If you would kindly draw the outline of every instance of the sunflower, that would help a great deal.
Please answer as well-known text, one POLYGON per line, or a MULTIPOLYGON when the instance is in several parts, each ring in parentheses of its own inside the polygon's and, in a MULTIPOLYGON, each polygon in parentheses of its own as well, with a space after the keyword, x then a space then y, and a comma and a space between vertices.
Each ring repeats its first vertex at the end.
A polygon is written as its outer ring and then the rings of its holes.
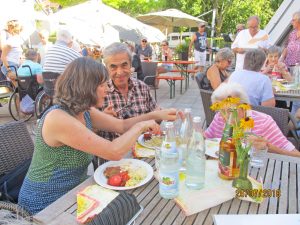
POLYGON ((238 108, 245 110, 250 110, 251 108, 251 106, 250 105, 246 103, 243 103, 239 105, 238 108))
POLYGON ((242 118, 240 121, 240 127, 244 129, 244 130, 253 128, 254 126, 254 120, 250 117, 244 117, 246 118, 242 118))

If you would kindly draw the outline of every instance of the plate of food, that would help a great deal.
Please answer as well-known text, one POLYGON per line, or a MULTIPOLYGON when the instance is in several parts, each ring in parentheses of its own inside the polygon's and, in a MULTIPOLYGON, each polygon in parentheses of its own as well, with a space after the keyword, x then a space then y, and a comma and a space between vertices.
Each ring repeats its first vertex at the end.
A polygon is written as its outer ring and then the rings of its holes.
POLYGON ((151 166, 147 163, 143 161, 135 159, 123 159, 119 161, 110 161, 103 164, 97 168, 94 174, 94 179, 96 183, 105 188, 116 190, 127 190, 136 188, 141 186, 148 182, 153 176, 153 170, 151 166))
POLYGON ((145 133, 141 135, 140 135, 137 141, 138 141, 139 144, 147 148, 154 149, 157 147, 161 147, 162 143, 162 136, 154 135, 153 135, 150 133, 145 133))
POLYGON ((219 157, 218 153, 219 155, 219 144, 221 140, 221 138, 214 138, 210 139, 206 139, 205 142, 205 154, 213 158, 217 158, 219 157))

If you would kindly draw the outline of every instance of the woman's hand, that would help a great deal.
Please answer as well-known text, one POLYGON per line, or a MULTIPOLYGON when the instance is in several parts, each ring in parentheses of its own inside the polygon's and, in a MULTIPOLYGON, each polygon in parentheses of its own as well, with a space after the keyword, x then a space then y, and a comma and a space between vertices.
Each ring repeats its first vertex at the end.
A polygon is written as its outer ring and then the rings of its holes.
POLYGON ((156 116, 157 120, 161 120, 174 121, 176 120, 176 116, 177 110, 173 108, 169 108, 171 109, 165 109, 157 111, 152 112, 156 114, 156 116))
POLYGON ((268 141, 263 137, 254 135, 250 135, 248 138, 248 140, 252 145, 255 149, 260 149, 260 150, 268 148, 267 147, 267 145, 268 141))

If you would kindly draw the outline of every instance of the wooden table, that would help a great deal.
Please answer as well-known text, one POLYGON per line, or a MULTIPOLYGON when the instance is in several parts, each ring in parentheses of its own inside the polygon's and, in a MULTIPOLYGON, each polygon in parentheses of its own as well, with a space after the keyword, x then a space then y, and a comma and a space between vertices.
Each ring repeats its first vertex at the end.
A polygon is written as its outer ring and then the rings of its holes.
POLYGON ((299 89, 297 90, 281 91, 276 91, 274 94, 276 100, 289 101, 299 101, 300 99, 300 91, 299 89))
MULTIPOLYGON (((300 158, 291 157, 268 153, 269 158, 267 165, 262 169, 250 168, 250 174, 257 179, 261 177, 264 181, 264 189, 281 189, 281 198, 267 198, 262 204, 251 203, 247 201, 242 201, 236 198, 196 214, 186 217, 179 207, 175 203, 173 200, 167 200, 160 197, 158 190, 158 183, 154 178, 147 184, 130 192, 136 196, 138 201, 144 208, 143 212, 136 220, 136 224, 189 224, 199 224, 213 225, 213 214, 295 214, 299 213, 300 207, 300 158)), ((45 224, 69 225, 76 224, 76 193, 87 186, 95 183, 92 177, 91 177, 52 204, 41 212, 34 216, 35 221, 45 224)), ((154 159, 146 159, 152 166, 154 165, 154 159)))

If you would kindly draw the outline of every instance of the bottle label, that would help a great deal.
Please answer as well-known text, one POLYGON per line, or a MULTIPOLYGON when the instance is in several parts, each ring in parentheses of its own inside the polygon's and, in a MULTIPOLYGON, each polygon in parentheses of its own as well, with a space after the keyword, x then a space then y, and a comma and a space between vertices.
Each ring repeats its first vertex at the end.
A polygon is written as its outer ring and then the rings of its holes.
POLYGON ((160 173, 159 182, 160 180, 160 189, 163 191, 174 191, 178 190, 179 182, 179 172, 177 171, 173 172, 167 173, 160 173))
POLYGON ((236 172, 236 160, 235 151, 227 151, 223 149, 220 146, 219 157, 219 173, 229 178, 231 177, 235 177, 237 175, 236 172))
POLYGON ((177 153, 176 144, 176 142, 171 142, 163 141, 161 149, 162 152, 175 153, 177 153))

